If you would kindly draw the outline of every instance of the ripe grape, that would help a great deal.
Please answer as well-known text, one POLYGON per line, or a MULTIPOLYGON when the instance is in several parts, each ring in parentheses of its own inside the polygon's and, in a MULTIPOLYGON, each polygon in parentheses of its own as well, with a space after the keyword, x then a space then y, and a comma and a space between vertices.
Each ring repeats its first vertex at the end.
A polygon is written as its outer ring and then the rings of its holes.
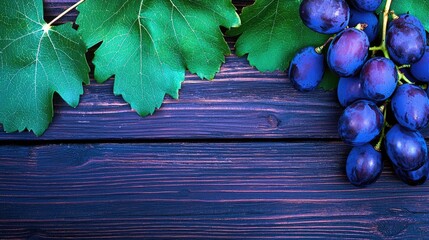
POLYGON ((427 46, 425 50, 425 52, 422 58, 417 62, 412 65, 411 66, 410 70, 412 75, 417 79, 420 81, 424 82, 429 83, 429 47, 427 46))
POLYGON ((429 99, 426 92, 421 88, 417 86, 409 84, 402 84, 396 91, 393 97, 391 102, 392 110, 399 124, 411 130, 419 130, 427 126, 429 122, 429 99))
POLYGON ((383 167, 383 163, 381 153, 375 150, 374 147, 369 144, 364 144, 366 145, 354 147, 349 154, 347 159, 346 168, 346 173, 349 180, 353 185, 358 186, 365 186, 375 182, 381 174, 383 167))
POLYGON ((350 8, 350 15, 349 26, 356 26, 361 23, 364 23, 368 25, 363 31, 367 34, 370 43, 371 42, 372 42, 377 38, 379 30, 379 19, 375 13, 373 12, 366 12, 359 11, 353 8, 350 8))
POLYGON ((327 55, 327 63, 331 70, 341 77, 348 77, 356 75, 361 68, 365 61, 368 55, 369 45, 369 41, 367 35, 363 31, 353 28, 348 28, 343 31, 337 35, 331 43, 327 55))
POLYGON ((384 119, 383 115, 375 103, 365 100, 360 100, 350 105, 350 106, 345 109, 339 121, 338 126, 339 135, 344 142, 351 145, 356 146, 362 145, 367 143, 373 140, 380 133, 382 128, 384 124, 384 119))
POLYGON ((325 68, 325 64, 324 55, 317 53, 314 47, 307 47, 300 50, 295 56, 291 62, 289 70, 289 77, 294 86, 298 90, 303 91, 307 91, 314 90, 319 84, 322 80, 324 74, 325 68))
POLYGON ((426 162, 423 166, 416 170, 412 171, 405 171, 398 167, 394 167, 396 175, 404 182, 408 184, 413 186, 420 185, 426 182, 426 181, 429 177, 429 161, 426 161, 426 162))
POLYGON ((399 64, 403 65, 415 63, 421 59, 425 51, 426 43, 426 33, 423 36, 424 30, 421 23, 413 24, 411 23, 410 18, 402 18, 400 17, 390 22, 386 37, 386 41, 387 49, 392 59, 399 64))
MULTIPOLYGON (((423 25, 419 19, 412 15, 408 14, 403 14, 398 16, 397 16, 396 20, 397 22, 408 23, 413 25, 419 28, 420 29, 423 36, 426 36, 426 31, 423 25)), ((392 22, 390 22, 388 26, 388 28, 390 28, 392 24, 392 22)))
POLYGON ((356 101, 356 100, 365 99, 366 97, 363 92, 362 87, 361 81, 360 81, 359 77, 351 77, 349 78, 340 78, 338 85, 337 92, 338 99, 340 103, 343 107, 346 107, 356 101))
POLYGON ((420 168, 424 165, 427 160, 428 155, 426 143, 423 137, 420 132, 407 129, 403 127, 398 124, 396 124, 393 128, 389 130, 386 136, 385 143, 386 150, 389 157, 391 161, 394 165, 402 170, 407 171, 412 171, 416 170, 420 168))
POLYGON ((396 67, 394 63, 389 59, 382 57, 375 57, 366 62, 361 71, 360 75, 360 79, 362 82, 362 89, 365 95, 370 99, 376 102, 383 101, 389 98, 394 92, 397 85, 398 79, 398 75, 396 67))
POLYGON ((349 0, 349 3, 354 7, 362 11, 375 11, 381 4, 382 0, 349 0))
POLYGON ((350 12, 349 7, 345 0, 303 0, 300 5, 300 9, 299 10, 301 19, 305 25, 314 31, 324 34, 334 34, 339 32, 347 27, 349 22, 350 12))

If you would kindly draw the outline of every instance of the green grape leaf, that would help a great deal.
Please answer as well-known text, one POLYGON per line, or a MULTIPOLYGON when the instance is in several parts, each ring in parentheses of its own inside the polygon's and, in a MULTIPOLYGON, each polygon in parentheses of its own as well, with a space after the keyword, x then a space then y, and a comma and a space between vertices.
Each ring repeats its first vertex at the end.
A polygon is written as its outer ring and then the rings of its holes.
POLYGON ((382 39, 383 31, 382 32, 383 27, 384 13, 385 6, 386 4, 386 0, 383 0, 379 7, 376 11, 375 13, 378 15, 379 23, 379 30, 378 35, 379 39, 382 39))
POLYGON ((382 2, 376 11, 376 14, 382 15, 383 11, 384 11, 387 0, 383 0, 382 2))
POLYGON ((300 0, 256 0, 254 4, 244 8, 241 15, 242 21, 241 27, 229 31, 228 34, 232 36, 242 35, 238 39, 236 45, 236 52, 239 57, 248 54, 248 59, 251 65, 262 71, 272 71, 279 70, 283 71, 287 69, 290 61, 299 49, 308 46, 317 46, 321 45, 326 41, 328 37, 314 32, 306 27, 302 22, 299 15, 299 10, 300 0))
POLYGON ((89 83, 89 68, 85 58, 86 48, 84 43, 76 31, 72 28, 72 24, 67 24, 56 27, 51 27, 43 20, 43 0, 15 0, 13 1, 3 1, 0 6, 0 122, 6 132, 23 131, 27 129, 40 136, 48 128, 53 116, 53 96, 56 91, 71 107, 76 107, 83 92, 82 82, 89 83))
POLYGON ((329 91, 333 90, 337 88, 338 84, 340 78, 335 74, 327 68, 326 68, 324 76, 322 81, 319 86, 321 89, 329 91))
POLYGON ((429 31, 429 0, 393 0, 392 3, 391 10, 396 11, 394 12, 398 15, 406 13, 409 13, 413 15, 419 19, 422 23, 426 30, 427 31, 429 31))
POLYGON ((185 77, 186 69, 202 78, 212 79, 219 70, 221 65, 225 60, 225 55, 230 54, 230 50, 224 39, 220 26, 228 28, 240 25, 240 20, 235 8, 230 0, 199 1, 183 0, 123 0, 119 1, 105 0, 88 0, 77 8, 80 13, 76 22, 79 26, 79 31, 88 47, 92 47, 98 43, 102 42, 94 57, 95 77, 97 81, 103 82, 115 75, 114 91, 115 95, 120 95, 142 116, 150 114, 160 107, 166 94, 178 99, 178 92, 185 77))

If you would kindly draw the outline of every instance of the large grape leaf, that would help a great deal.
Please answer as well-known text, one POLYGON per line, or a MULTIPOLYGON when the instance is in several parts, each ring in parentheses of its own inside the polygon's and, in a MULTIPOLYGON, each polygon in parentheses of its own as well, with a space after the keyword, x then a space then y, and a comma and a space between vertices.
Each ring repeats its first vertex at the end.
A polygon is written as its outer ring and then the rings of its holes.
POLYGON ((314 32, 307 28, 302 22, 299 15, 299 10, 300 0, 256 0, 254 4, 244 8, 241 15, 242 21, 241 27, 229 31, 228 34, 234 36, 241 35, 238 39, 236 45, 236 52, 239 57, 248 54, 248 59, 251 65, 262 71, 287 70, 290 61, 298 50, 307 46, 315 46, 322 45, 328 37, 314 32))
POLYGON ((223 37, 220 26, 229 27, 240 26, 240 20, 235 8, 229 0, 200 1, 189 0, 88 0, 78 7, 80 14, 77 20, 78 30, 89 48, 102 41, 100 48, 96 51, 94 60, 96 81, 103 82, 115 74, 114 94, 120 95, 141 115, 152 114, 156 108, 160 107, 166 94, 176 98, 187 69, 203 78, 212 79, 219 70, 221 65, 225 60, 225 55, 230 54, 229 48, 223 37))
POLYGON ((0 122, 6 132, 23 131, 27 129, 33 132, 37 135, 41 135, 47 128, 53 117, 53 96, 56 91, 70 106, 74 107, 78 105, 80 96, 83 92, 82 82, 89 83, 88 75, 89 69, 85 57, 86 49, 85 45, 77 33, 70 24, 50 28, 43 19, 43 0, 10 0, 0 3, 0 122))

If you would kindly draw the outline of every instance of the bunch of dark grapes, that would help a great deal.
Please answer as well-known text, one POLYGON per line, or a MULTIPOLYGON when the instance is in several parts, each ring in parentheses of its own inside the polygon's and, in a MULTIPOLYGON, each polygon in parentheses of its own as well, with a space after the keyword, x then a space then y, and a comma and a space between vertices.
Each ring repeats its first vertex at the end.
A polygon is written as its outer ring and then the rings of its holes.
POLYGON ((387 156, 390 160, 397 176, 406 183, 412 185, 423 184, 429 176, 429 165, 427 145, 420 131, 429 124, 429 102, 427 86, 429 82, 429 50, 426 32, 421 22, 411 14, 396 15, 390 8, 392 0, 387 0, 384 12, 380 13, 384 22, 380 23, 375 11, 380 7, 382 0, 302 0, 299 11, 303 23, 312 30, 322 34, 334 35, 321 47, 309 46, 299 51, 290 63, 289 76, 295 88, 301 91, 311 91, 318 87, 324 75, 326 66, 340 78, 337 90, 339 102, 345 109, 339 120, 338 131, 342 140, 353 147, 347 158, 346 169, 347 177, 354 186, 365 186, 375 182, 381 174, 383 167, 383 156, 387 156))

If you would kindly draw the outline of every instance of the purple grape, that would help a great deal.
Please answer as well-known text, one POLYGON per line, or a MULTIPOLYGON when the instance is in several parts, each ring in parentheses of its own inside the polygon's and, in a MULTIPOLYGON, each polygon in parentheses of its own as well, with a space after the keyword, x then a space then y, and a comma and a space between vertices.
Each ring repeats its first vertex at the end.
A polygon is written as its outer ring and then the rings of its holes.
POLYGON ((289 70, 289 77, 294 86, 297 90, 304 91, 310 91, 315 89, 319 85, 322 80, 325 70, 325 64, 324 55, 317 53, 314 47, 307 47, 302 49, 296 54, 291 63, 289 70))
POLYGON ((351 77, 349 78, 340 78, 338 85, 337 92, 338 99, 340 103, 343 107, 347 107, 348 106, 357 100, 364 99, 367 97, 364 94, 362 89, 362 85, 360 79, 357 77, 351 77))
POLYGON ((396 88, 398 80, 398 75, 396 67, 394 63, 389 59, 382 57, 375 57, 366 62, 361 71, 360 75, 360 79, 362 83, 362 89, 365 95, 370 99, 376 102, 384 101, 390 97, 394 92, 396 88))
POLYGON ((412 65, 411 66, 410 70, 412 75, 418 80, 424 82, 429 83, 429 47, 427 46, 425 50, 425 52, 422 58, 417 62, 412 65))
POLYGON ((394 166, 394 169, 397 176, 404 182, 408 184, 413 186, 420 185, 426 182, 426 181, 429 177, 429 161, 426 161, 426 162, 423 166, 416 170, 412 171, 405 171, 398 167, 394 166))
POLYGON ((332 71, 341 77, 350 77, 356 75, 361 68, 365 61, 368 55, 369 47, 369 41, 367 35, 363 31, 353 28, 348 28, 343 31, 337 35, 331 43, 327 55, 327 61, 328 65, 332 71))
POLYGON ((353 185, 358 186, 365 186, 374 183, 378 179, 382 172, 383 167, 383 163, 381 153, 377 151, 369 144, 364 144, 366 145, 354 147, 349 154, 347 159, 346 168, 346 173, 349 180, 353 185))
POLYGON ((402 84, 396 91, 393 97, 391 102, 392 110, 399 124, 411 130, 419 130, 426 127, 429 122, 429 99, 426 92, 421 88, 417 86, 409 84, 402 84))
POLYGON ((382 0, 348 0, 348 1, 352 6, 361 11, 367 11, 371 12, 377 10, 378 8, 381 4, 382 0))
MULTIPOLYGON (((403 14, 398 16, 397 16, 396 20, 397 22, 408 23, 414 25, 420 29, 422 34, 422 36, 426 36, 426 31, 423 25, 419 19, 412 15, 408 14, 403 14)), ((392 25, 392 22, 390 22, 388 26, 389 29, 392 25)))
POLYGON ((373 12, 362 12, 357 10, 353 8, 350 8, 350 18, 349 25, 350 27, 354 27, 361 23, 364 23, 368 25, 363 31, 367 34, 370 43, 371 42, 372 42, 377 38, 379 30, 379 19, 375 13, 373 12))
POLYGON ((303 0, 300 5, 300 9, 299 10, 301 19, 305 25, 314 31, 324 34, 334 34, 339 32, 347 27, 349 22, 350 12, 349 7, 345 0, 303 0))
POLYGON ((387 49, 392 59, 399 64, 403 65, 415 63, 421 59, 425 51, 426 43, 426 36, 424 28, 422 30, 422 24, 416 19, 414 20, 419 22, 418 23, 412 24, 411 18, 400 17, 390 22, 386 37, 386 43, 387 49))
POLYGON ((386 151, 391 161, 394 165, 402 170, 407 171, 412 171, 416 170, 420 168, 424 165, 427 160, 427 148, 425 140, 420 132, 407 129, 403 127, 398 124, 396 124, 393 128, 389 130, 386 136, 385 143, 386 151))
POLYGON ((382 128, 384 124, 384 119, 383 115, 375 103, 365 100, 360 100, 350 105, 350 106, 345 109, 339 120, 338 127, 339 135, 344 142, 351 145, 356 146, 362 145, 367 143, 373 140, 380 133, 382 128))

